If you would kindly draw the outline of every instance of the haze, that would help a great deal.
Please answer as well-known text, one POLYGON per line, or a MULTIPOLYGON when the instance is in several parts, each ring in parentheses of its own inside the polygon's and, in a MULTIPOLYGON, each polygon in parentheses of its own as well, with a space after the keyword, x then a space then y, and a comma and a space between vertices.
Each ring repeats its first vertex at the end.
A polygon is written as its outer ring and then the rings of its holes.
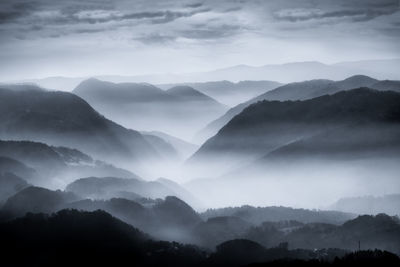
POLYGON ((138 75, 160 73, 186 73, 204 71, 244 64, 256 66, 304 61, 318 61, 329 64, 344 61, 400 58, 398 46, 400 41, 399 26, 399 0, 362 0, 316 1, 308 0, 290 1, 286 0, 262 1, 171 1, 135 0, 97 1, 5 0, 0 2, 0 60, 2 68, 0 79, 4 81, 61 76, 76 77, 102 75, 138 75))

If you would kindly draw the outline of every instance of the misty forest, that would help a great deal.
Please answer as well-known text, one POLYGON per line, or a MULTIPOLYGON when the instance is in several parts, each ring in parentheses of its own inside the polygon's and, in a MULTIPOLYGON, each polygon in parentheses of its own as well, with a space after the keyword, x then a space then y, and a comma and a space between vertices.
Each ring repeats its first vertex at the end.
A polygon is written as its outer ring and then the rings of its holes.
POLYGON ((63 1, 41 0, 5 0, 0 2, 0 266, 348 266, 400 266, 400 0, 281 0, 257 1, 99 0, 63 1))

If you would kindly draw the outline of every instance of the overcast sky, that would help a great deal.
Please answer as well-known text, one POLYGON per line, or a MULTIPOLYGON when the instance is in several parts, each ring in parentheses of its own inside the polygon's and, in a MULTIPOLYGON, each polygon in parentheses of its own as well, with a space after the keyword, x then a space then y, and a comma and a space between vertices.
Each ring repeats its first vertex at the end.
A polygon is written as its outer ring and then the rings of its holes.
POLYGON ((54 76, 80 76, 106 74, 135 75, 154 73, 178 73, 208 70, 241 64, 258 65, 315 60, 327 63, 367 59, 377 59, 400 58, 400 16, 398 0, 252 0, 247 1, 223 0, 200 1, 144 0, 59 0, 0 0, 0 80, 54 76))

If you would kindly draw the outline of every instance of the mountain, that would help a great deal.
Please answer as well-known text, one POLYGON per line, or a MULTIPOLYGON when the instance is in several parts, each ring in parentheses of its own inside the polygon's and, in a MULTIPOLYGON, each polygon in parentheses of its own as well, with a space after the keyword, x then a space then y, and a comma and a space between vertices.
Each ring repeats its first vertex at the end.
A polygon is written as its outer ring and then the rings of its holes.
MULTIPOLYGON (((254 263, 250 266, 363 266, 398 266, 400 259, 395 254, 385 251, 376 250, 370 251, 364 250, 351 253, 342 249, 299 249, 289 250, 287 242, 268 249, 253 241, 242 239, 230 240, 218 245, 216 251, 212 252, 201 249, 193 245, 184 245, 176 242, 156 241, 146 234, 103 211, 88 212, 73 210, 62 210, 51 215, 29 213, 25 216, 11 221, 0 223, 0 234, 2 238, 2 265, 7 266, 54 266, 55 261, 60 266, 122 266, 128 262, 135 266, 241 266, 254 263)), ((396 235, 391 238, 385 235, 385 239, 392 243, 396 235)), ((387 233, 394 234, 393 230, 387 233)))
POLYGON ((54 191, 39 187, 30 186, 18 192, 14 195, 9 198, 5 203, 2 209, 10 213, 15 217, 22 216, 29 212, 39 213, 41 212, 46 213, 50 213, 56 211, 66 204, 66 203, 75 201, 79 198, 77 196, 71 193, 62 192, 61 190, 54 191))
POLYGON ((157 102, 169 101, 173 102, 174 98, 162 90, 150 84, 144 83, 121 83, 117 84, 112 82, 102 81, 94 78, 90 78, 81 82, 73 91, 73 93, 81 97, 89 102, 104 102, 104 101, 116 103, 157 102))
POLYGON ((3 202, 13 195, 25 188, 29 186, 29 184, 23 179, 17 176, 12 173, 0 173, 0 207, 3 203, 3 202))
POLYGON ((200 214, 203 219, 207 220, 214 217, 235 217, 244 220, 253 225, 259 225, 265 222, 298 221, 301 223, 314 223, 316 222, 334 224, 341 224, 350 219, 353 219, 357 216, 354 214, 329 210, 331 211, 319 210, 298 209, 287 207, 278 206, 264 207, 256 207, 245 205, 247 206, 235 207, 230 207, 215 209, 210 209, 200 214))
POLYGON ((389 251, 396 253, 400 253, 400 224, 398 218, 389 216, 384 214, 379 214, 376 216, 371 216, 365 215, 346 222, 342 226, 320 225, 307 225, 289 233, 286 238, 293 248, 310 248, 335 247, 347 249, 357 249, 359 241, 362 249, 380 249, 389 251))
POLYGON ((204 252, 194 246, 184 245, 177 243, 164 242, 151 240, 149 236, 135 228, 113 217, 104 211, 84 212, 73 210, 63 210, 51 215, 37 214, 30 214, 12 221, 0 224, 0 232, 3 244, 8 244, 1 249, 5 253, 1 263, 7 266, 52 266, 56 261, 58 266, 87 266, 92 265, 101 266, 124 265, 128 262, 136 266, 200 266, 200 262, 205 260, 204 252))
POLYGON ((71 181, 82 175, 113 175, 126 177, 139 178, 136 175, 126 170, 117 168, 107 163, 93 159, 89 156, 77 150, 64 147, 60 147, 50 146, 43 143, 27 141, 4 141, 0 140, 0 165, 5 171, 10 172, 22 177, 33 184, 42 186, 59 188, 64 186, 71 181), (4 158, 4 156, 10 157, 13 159, 4 158))
POLYGON ((156 199, 157 198, 164 198, 168 196, 176 196, 190 203, 194 200, 190 193, 175 183, 171 186, 171 181, 167 186, 165 182, 160 182, 159 180, 153 181, 145 181, 141 179, 135 178, 100 177, 88 177, 79 179, 67 185, 66 190, 68 192, 72 192, 85 198, 96 199, 107 199, 127 196, 128 193, 132 193, 141 197, 156 199))
MULTIPOLYGON (((349 142, 357 142, 360 146, 368 144, 365 150, 372 149, 377 145, 393 146, 394 152, 400 144, 396 134, 399 128, 400 116, 399 104, 400 100, 400 94, 392 92, 380 92, 364 88, 347 91, 343 91, 332 95, 327 95, 303 101, 262 101, 248 107, 235 117, 212 138, 202 145, 198 151, 189 159, 188 163, 220 161, 222 163, 228 162, 231 166, 239 161, 255 159, 286 145, 296 141, 301 142, 306 139, 333 129, 343 131, 340 136, 336 135, 335 141, 343 143, 341 148, 345 149, 349 142), (368 129, 369 135, 358 140, 354 139, 347 140, 346 133, 355 138, 363 133, 363 129, 368 129), (386 138, 379 140, 375 138, 380 132, 386 138), (347 131, 342 129, 348 126, 347 131)), ((325 146, 329 145, 325 138, 321 138, 321 142, 325 142, 325 146)), ((337 144, 332 143, 333 148, 338 148, 337 144)), ((346 148, 350 152, 351 148, 346 148)))
POLYGON ((400 81, 384 80, 376 83, 371 86, 373 88, 382 91, 393 91, 400 92, 400 81))
POLYGON ((379 85, 379 81, 370 77, 362 75, 355 75, 340 81, 325 80, 321 79, 300 82, 290 83, 264 93, 234 107, 229 110, 221 117, 211 122, 197 134, 197 139, 202 140, 207 139, 215 134, 234 117, 250 105, 259 101, 268 100, 272 101, 273 100, 283 101, 292 100, 304 100, 328 94, 332 94, 344 90, 348 90, 361 87, 366 87, 375 88, 379 90, 383 87, 379 85))
POLYGON ((397 174, 400 170, 397 162, 400 156, 400 94, 392 91, 379 91, 363 88, 345 91, 302 101, 261 101, 250 106, 234 118, 213 137, 206 142, 185 164, 186 171, 196 178, 185 185, 196 197, 203 200, 205 207, 216 207, 248 204, 253 205, 278 205, 309 208, 315 207, 315 202, 324 207, 345 196, 398 193, 395 188, 400 186, 397 174))
POLYGON ((164 158, 166 160, 171 160, 171 161, 180 159, 180 156, 178 152, 170 143, 159 137, 155 135, 150 134, 146 134, 142 132, 141 133, 142 135, 148 143, 152 145, 152 147, 156 150, 158 154, 164 158))
POLYGON ((400 215, 400 194, 391 194, 378 197, 372 196, 350 197, 340 199, 333 204, 329 206, 332 209, 349 212, 360 214, 372 214, 385 213, 391 215, 400 215))
POLYGON ((217 245, 228 240, 236 239, 243 235, 246 231, 252 227, 252 225, 246 221, 240 218, 236 217, 224 216, 226 217, 214 217, 210 218, 206 221, 199 224, 193 229, 193 234, 195 239, 196 244, 209 248, 213 248, 217 245))
POLYGON ((276 82, 270 81, 242 81, 235 83, 229 81, 223 80, 224 81, 219 81, 199 83, 168 84, 157 85, 163 88, 171 90, 173 86, 180 87, 190 87, 195 89, 203 93, 212 97, 222 103, 229 106, 233 106, 248 100, 260 94, 273 89, 281 85, 281 84, 276 82))
POLYGON ((197 150, 199 146, 186 141, 176 137, 163 133, 164 132, 153 131, 145 132, 147 131, 142 131, 143 136, 149 135, 156 136, 162 139, 166 142, 170 144, 178 153, 179 156, 184 159, 188 158, 191 155, 197 150))
POLYGON ((2 122, 0 126, 0 138, 5 139, 33 140, 54 145, 75 148, 98 158, 116 162, 120 165, 128 161, 131 167, 133 162, 137 162, 137 165, 146 160, 155 160, 160 158, 155 150, 144 138, 140 133, 133 130, 129 130, 105 118, 92 108, 89 104, 79 97, 70 93, 46 91, 37 87, 23 85, 19 86, 9 86, 0 88, 0 118, 2 122))
POLYGON ((81 97, 87 101, 95 108, 103 114, 117 122, 127 127, 147 131, 162 131, 183 138, 191 138, 194 132, 200 129, 210 121, 221 115, 226 111, 227 107, 223 105, 206 95, 188 86, 178 86, 165 91, 159 88, 149 84, 125 83, 114 83, 92 79, 88 79, 79 84, 72 92, 81 97))
MULTIPOLYGON (((282 64, 271 64, 260 66, 239 65, 205 72, 174 74, 157 74, 130 76, 124 76, 110 75, 96 76, 97 79, 109 81, 117 83, 136 82, 145 82, 155 84, 170 84, 182 83, 186 84, 215 81, 222 81, 226 80, 234 82, 247 81, 274 80, 283 83, 288 83, 314 79, 326 79, 339 80, 353 75, 360 74, 371 76, 380 79, 400 80, 400 77, 397 71, 400 67, 400 59, 388 59, 386 60, 369 60, 346 62, 341 62, 333 64, 325 64, 313 61, 305 62, 293 62, 282 64)), ((59 90, 71 90, 88 77, 48 77, 41 79, 22 80, 16 82, 35 83, 47 88, 51 88, 59 90)))
POLYGON ((200 92, 189 86, 179 85, 181 86, 175 86, 165 91, 169 95, 177 97, 179 99, 186 101, 207 102, 212 103, 216 105, 220 104, 215 100, 207 95, 201 92, 200 92))
POLYGON ((197 210, 205 208, 204 207, 201 201, 195 197, 194 197, 192 193, 190 192, 185 188, 179 184, 169 179, 163 178, 159 178, 155 181, 159 183, 160 183, 174 192, 175 192, 175 195, 184 200, 192 206, 192 207, 197 210))
MULTIPOLYGON (((8 157, 0 156, 0 174, 11 173, 16 175, 22 177, 27 180, 35 179, 37 175, 37 173, 34 169, 27 166, 23 163, 17 160, 8 157)), ((0 148, 2 143, 0 140, 0 148)))
POLYGON ((385 214, 379 214, 375 216, 364 215, 345 222, 341 225, 335 225, 323 223, 310 223, 303 225, 298 225, 289 229, 280 229, 279 226, 266 222, 261 225, 253 227, 243 234, 240 238, 246 238, 268 247, 273 247, 286 242, 287 246, 293 249, 312 249, 335 248, 347 250, 355 250, 360 248, 366 250, 380 249, 389 251, 393 253, 398 253, 400 248, 399 236, 400 234, 400 225, 398 217, 391 217, 385 214))

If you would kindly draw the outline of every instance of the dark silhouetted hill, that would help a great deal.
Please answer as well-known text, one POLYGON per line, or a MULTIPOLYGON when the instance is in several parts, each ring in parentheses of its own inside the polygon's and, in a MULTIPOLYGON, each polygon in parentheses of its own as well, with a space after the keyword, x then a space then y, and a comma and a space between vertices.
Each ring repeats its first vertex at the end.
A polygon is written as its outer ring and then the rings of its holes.
POLYGON ((400 94, 393 92, 381 92, 365 88, 362 88, 319 97, 303 101, 262 101, 252 105, 244 110, 219 131, 217 135, 210 139, 189 159, 188 164, 205 161, 210 162, 219 160, 220 162, 232 160, 232 164, 239 160, 256 158, 287 145, 284 149, 292 148, 292 144, 298 144, 309 140, 310 144, 305 151, 309 151, 310 148, 323 150, 331 147, 335 149, 342 149, 342 152, 351 151, 353 147, 367 151, 379 147, 391 149, 393 153, 398 153, 400 142, 399 136, 400 116, 400 94), (329 135, 331 131, 335 137, 331 143, 325 135, 329 135))
POLYGON ((2 122, 0 129, 0 136, 4 139, 13 139, 38 141, 53 145, 75 148, 101 159, 108 159, 112 162, 118 160, 124 160, 137 161, 149 159, 155 159, 159 156, 152 146, 148 144, 140 133, 133 130, 129 130, 105 118, 92 108, 89 104, 79 97, 71 93, 47 91, 38 88, 32 89, 30 85, 19 90, 15 90, 8 86, 0 86, 0 118, 2 122))
POLYGON ((399 91, 398 81, 379 81, 370 77, 362 75, 356 75, 340 81, 324 80, 313 80, 301 82, 290 83, 264 93, 234 107, 229 110, 221 117, 210 123, 200 132, 196 135, 201 139, 208 138, 214 135, 234 117, 250 105, 263 100, 276 100, 280 101, 295 100, 305 100, 328 94, 333 94, 343 90, 348 90, 361 87, 367 87, 379 90, 386 90, 399 91))
POLYGON ((46 213, 50 213, 56 211, 61 208, 67 203, 75 201, 79 198, 75 194, 59 191, 61 190, 54 191, 39 187, 30 186, 18 192, 14 195, 9 198, 4 204, 3 209, 13 215, 13 217, 23 216, 28 212, 40 213, 41 212, 46 213))

